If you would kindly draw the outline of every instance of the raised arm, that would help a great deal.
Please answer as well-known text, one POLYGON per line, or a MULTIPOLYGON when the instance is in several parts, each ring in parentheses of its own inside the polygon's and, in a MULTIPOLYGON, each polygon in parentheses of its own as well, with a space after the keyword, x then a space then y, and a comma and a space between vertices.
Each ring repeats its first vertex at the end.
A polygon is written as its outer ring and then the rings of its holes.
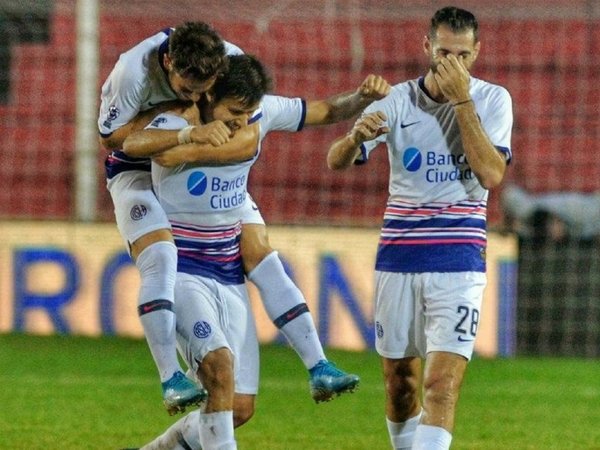
POLYGON ((335 123, 356 117, 359 114, 369 105, 374 101, 382 99, 389 94, 391 88, 385 79, 380 76, 370 74, 366 78, 356 90, 336 95, 324 100, 308 101, 305 125, 323 125, 335 123))
POLYGON ((375 139, 380 135, 389 132, 389 128, 383 125, 386 119, 385 113, 378 111, 364 116, 358 119, 348 134, 335 140, 329 148, 327 156, 327 163, 329 168, 333 170, 338 170, 345 169, 351 166, 360 154, 360 147, 364 142, 375 139))
POLYGON ((451 54, 446 58, 442 59, 440 64, 444 70, 439 69, 435 76, 438 84, 445 97, 453 104, 461 136, 463 146, 469 165, 482 187, 489 189, 498 186, 503 179, 506 169, 506 159, 492 144, 482 125, 473 102, 469 94, 469 80, 470 76, 461 59, 451 54))

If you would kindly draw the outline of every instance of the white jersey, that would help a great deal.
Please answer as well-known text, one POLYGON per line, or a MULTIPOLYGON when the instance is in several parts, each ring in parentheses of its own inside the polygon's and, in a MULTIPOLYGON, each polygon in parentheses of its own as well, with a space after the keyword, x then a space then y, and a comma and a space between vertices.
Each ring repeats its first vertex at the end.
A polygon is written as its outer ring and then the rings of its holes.
MULTIPOLYGON (((154 192, 172 224, 172 230, 179 252, 178 271, 215 278, 226 284, 244 282, 239 251, 239 238, 242 215, 248 198, 247 185, 250 169, 260 154, 262 140, 269 131, 299 131, 303 127, 306 110, 305 102, 298 98, 293 99, 276 96, 265 96, 260 106, 251 119, 251 123, 258 122, 259 130, 259 144, 252 159, 237 164, 222 166, 199 166, 193 163, 167 168, 152 162, 152 173, 154 192)), ((184 118, 168 113, 161 113, 147 128, 180 129, 188 124, 184 118)))
MULTIPOLYGON (((454 110, 449 103, 440 104, 430 98, 424 85, 424 78, 397 84, 387 97, 369 106, 364 112, 384 111, 390 132, 361 145, 362 154, 356 163, 366 162, 371 151, 380 143, 386 142, 390 164, 389 198, 384 218, 376 265, 377 270, 395 272, 438 272, 485 271, 486 215, 488 191, 481 186, 472 172, 466 159, 454 110)), ((504 88, 472 77, 470 83, 470 94, 483 127, 494 146, 510 160, 512 156, 510 145, 512 122, 512 102, 509 94, 504 88)))
MULTIPOLYGON (((174 29, 168 28, 144 40, 129 50, 121 54, 117 63, 103 85, 101 93, 101 102, 98 123, 100 134, 104 137, 108 137, 112 132, 130 122, 141 111, 145 111, 163 102, 177 99, 168 81, 167 72, 163 65, 163 57, 168 51, 168 39, 170 34, 174 29)), ((243 53, 241 49, 231 43, 225 42, 226 53, 230 55, 243 53)))

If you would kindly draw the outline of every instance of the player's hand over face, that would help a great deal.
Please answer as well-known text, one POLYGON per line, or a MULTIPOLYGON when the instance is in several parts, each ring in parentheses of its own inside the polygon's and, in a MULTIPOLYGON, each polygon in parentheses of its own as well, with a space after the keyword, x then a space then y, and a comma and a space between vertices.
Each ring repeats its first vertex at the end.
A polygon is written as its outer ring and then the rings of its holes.
POLYGON ((223 122, 219 120, 216 120, 207 124, 196 126, 191 133, 192 142, 200 144, 210 144, 214 146, 219 146, 228 142, 229 142, 233 134, 232 130, 223 122))
POLYGON ((385 126, 384 123, 387 119, 384 113, 379 111, 362 116, 356 121, 350 133, 350 136, 356 145, 359 146, 364 142, 372 140, 385 133, 390 132, 389 127, 385 126))
POLYGON ((433 74, 440 89, 448 101, 454 104, 460 102, 470 100, 469 87, 470 75, 468 71, 464 66, 462 57, 457 57, 450 53, 447 57, 442 58, 437 68, 437 73, 433 74))
POLYGON ((378 75, 369 74, 358 89, 358 93, 364 98, 372 100, 372 101, 379 100, 387 96, 391 92, 391 87, 387 81, 382 77, 378 75))

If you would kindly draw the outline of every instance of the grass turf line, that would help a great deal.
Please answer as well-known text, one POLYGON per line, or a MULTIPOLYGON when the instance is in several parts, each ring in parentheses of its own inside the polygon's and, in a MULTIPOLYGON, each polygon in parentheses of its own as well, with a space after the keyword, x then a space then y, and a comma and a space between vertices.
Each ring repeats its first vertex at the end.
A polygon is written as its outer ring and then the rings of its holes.
MULTIPOLYGON (((10 334, 0 337, 0 449, 39 449, 90 450, 140 446, 168 427, 176 418, 169 417, 162 407, 158 378, 145 341, 106 337, 96 338, 57 336, 47 337, 10 334)), ((471 449, 600 449, 600 365, 596 360, 516 358, 492 360, 474 359, 469 365, 460 400, 452 450, 471 449)), ((374 352, 357 353, 328 350, 328 355, 338 366, 361 376, 361 385, 356 393, 342 396, 329 403, 315 405, 309 396, 307 373, 291 348, 276 346, 261 347, 261 382, 255 417, 247 424, 236 431, 239 448, 247 450, 294 450, 298 449, 343 450, 388 449, 389 445, 384 421, 383 398, 379 359, 374 352)))

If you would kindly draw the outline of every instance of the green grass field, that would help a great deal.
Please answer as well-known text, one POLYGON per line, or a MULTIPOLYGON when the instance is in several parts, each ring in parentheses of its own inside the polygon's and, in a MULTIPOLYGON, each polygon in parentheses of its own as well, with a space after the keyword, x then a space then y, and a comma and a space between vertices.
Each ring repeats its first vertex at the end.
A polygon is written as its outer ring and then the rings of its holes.
MULTIPOLYGON (((144 341, 112 338, 39 337, 20 335, 0 335, 0 449, 25 450, 117 449, 129 446, 141 446, 174 421, 162 408, 157 374, 144 341)), ((505 360, 475 360, 470 364, 459 407, 452 449, 600 449, 600 362, 595 360, 553 359, 518 359, 505 360)), ((250 450, 365 450, 389 448, 383 413, 383 390, 377 356, 373 352, 353 353, 329 350, 328 354, 339 366, 362 375, 361 387, 356 393, 340 397, 330 403, 315 405, 309 397, 306 372, 292 350, 286 347, 263 347, 261 357, 261 385, 255 418, 237 431, 238 448, 250 450)))

